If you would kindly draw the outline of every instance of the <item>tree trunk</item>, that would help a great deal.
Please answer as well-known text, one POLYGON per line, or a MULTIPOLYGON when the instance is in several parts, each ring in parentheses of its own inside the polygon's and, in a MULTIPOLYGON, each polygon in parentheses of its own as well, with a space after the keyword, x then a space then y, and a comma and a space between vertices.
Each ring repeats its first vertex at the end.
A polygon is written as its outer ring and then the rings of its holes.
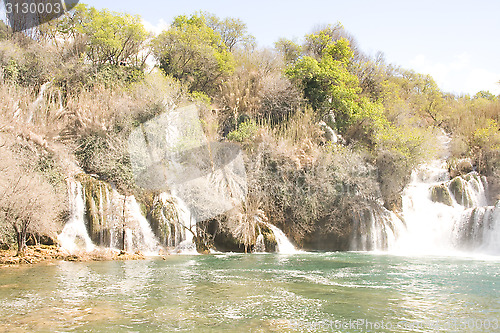
POLYGON ((17 254, 18 256, 23 254, 26 247, 26 232, 25 234, 21 228, 21 230, 16 226, 14 226, 16 237, 18 249, 17 254))
POLYGON ((126 229, 125 231, 126 225, 125 209, 126 207, 126 197, 125 195, 123 200, 122 219, 122 250, 125 251, 126 251, 126 229))

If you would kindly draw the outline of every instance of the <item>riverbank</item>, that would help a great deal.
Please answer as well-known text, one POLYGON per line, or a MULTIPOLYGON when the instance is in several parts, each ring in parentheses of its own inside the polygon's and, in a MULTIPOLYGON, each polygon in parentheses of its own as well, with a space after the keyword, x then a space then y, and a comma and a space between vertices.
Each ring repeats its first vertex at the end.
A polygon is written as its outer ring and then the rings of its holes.
POLYGON ((91 252, 86 252, 70 253, 66 250, 58 246, 36 245, 38 246, 28 246, 22 255, 17 255, 17 250, 0 250, 0 267, 4 267, 22 265, 28 265, 42 263, 47 263, 59 261, 75 261, 79 262, 84 261, 102 261, 125 260, 143 260, 147 258, 142 253, 138 251, 134 253, 110 249, 97 249, 91 252))

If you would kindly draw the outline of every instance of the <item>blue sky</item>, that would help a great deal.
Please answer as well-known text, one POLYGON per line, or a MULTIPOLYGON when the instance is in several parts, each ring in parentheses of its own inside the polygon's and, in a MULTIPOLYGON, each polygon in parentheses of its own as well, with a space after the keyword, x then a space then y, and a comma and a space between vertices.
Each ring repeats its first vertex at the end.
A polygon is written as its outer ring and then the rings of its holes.
POLYGON ((500 10, 500 0, 467 0, 423 0, 415 1, 373 0, 331 0, 327 1, 317 0, 276 0, 229 1, 223 0, 168 0, 164 1, 146 0, 139 1, 125 0, 84 0, 83 2, 95 7, 133 14, 139 14, 150 27, 165 27, 176 15, 192 13, 199 10, 211 12, 220 17, 232 16, 242 19, 248 26, 249 32, 256 37, 260 46, 272 46, 274 41, 281 37, 302 39, 303 35, 311 32, 317 25, 340 22, 356 38, 362 50, 372 56, 378 51, 384 52, 387 61, 426 74, 431 74, 443 90, 456 93, 466 93, 473 94, 480 90, 489 90, 497 95, 500 94, 500 10))

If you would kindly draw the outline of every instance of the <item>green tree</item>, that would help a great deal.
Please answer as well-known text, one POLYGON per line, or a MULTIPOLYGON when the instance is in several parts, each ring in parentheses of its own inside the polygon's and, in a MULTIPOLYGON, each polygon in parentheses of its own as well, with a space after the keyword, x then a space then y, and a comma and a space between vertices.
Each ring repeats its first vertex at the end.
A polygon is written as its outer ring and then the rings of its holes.
POLYGON ((147 36, 147 33, 140 21, 140 17, 127 14, 123 14, 111 12, 105 9, 99 11, 92 7, 81 5, 76 10, 81 12, 81 20, 77 27, 77 31, 85 35, 88 40, 86 53, 91 61, 97 64, 101 64, 108 63, 114 65, 124 64, 137 65, 143 62, 139 58, 139 53, 142 49, 147 36))
POLYGON ((281 38, 276 42, 275 43, 275 48, 282 54, 285 61, 288 64, 292 63, 296 61, 301 57, 303 50, 302 46, 298 44, 291 40, 283 38, 281 38))
POLYGON ((80 3, 71 11, 65 14, 61 19, 50 22, 40 27, 41 35, 57 44, 62 40, 67 41, 72 40, 76 47, 79 54, 84 53, 92 63, 99 66, 104 64, 117 65, 127 65, 139 67, 144 64, 145 57, 141 54, 145 50, 148 34, 141 22, 140 16, 113 12, 106 9, 99 10, 80 3))
POLYGON ((221 19, 215 15, 208 13, 201 13, 200 15, 206 19, 207 26, 211 28, 215 33, 219 35, 222 41, 226 46, 231 53, 238 45, 247 46, 255 46, 255 38, 249 34, 247 30, 247 26, 244 22, 239 19, 229 17, 221 19))
POLYGON ((479 98, 483 98, 492 101, 494 101, 498 98, 489 91, 485 91, 483 90, 481 91, 480 91, 474 95, 474 98, 479 99, 479 98))
POLYGON ((351 51, 353 52, 352 59, 356 62, 365 60, 366 56, 361 52, 354 37, 348 33, 340 22, 333 25, 330 24, 316 29, 313 33, 305 36, 305 40, 303 48, 306 54, 317 59, 321 58, 323 54, 323 49, 327 47, 330 44, 342 39, 346 39, 349 43, 351 51))
POLYGON ((191 91, 200 91, 212 95, 223 78, 234 71, 234 62, 233 57, 219 35, 211 28, 207 24, 206 18, 198 15, 193 15, 189 17, 185 16, 179 16, 175 18, 171 28, 158 36, 153 42, 153 53, 160 62, 160 66, 166 74, 169 74, 187 84, 191 91))
MULTIPOLYGON (((353 115, 360 111, 359 98, 358 93, 361 91, 357 77, 348 71, 348 67, 353 55, 349 46, 349 42, 345 39, 339 39, 338 41, 329 43, 322 48, 322 57, 318 60, 309 56, 305 56, 289 67, 285 70, 285 74, 302 88, 305 97, 316 112, 322 115, 333 111, 336 118, 337 129, 343 131, 350 121, 353 115)), ((317 36, 318 39, 322 39, 322 36, 317 36)))

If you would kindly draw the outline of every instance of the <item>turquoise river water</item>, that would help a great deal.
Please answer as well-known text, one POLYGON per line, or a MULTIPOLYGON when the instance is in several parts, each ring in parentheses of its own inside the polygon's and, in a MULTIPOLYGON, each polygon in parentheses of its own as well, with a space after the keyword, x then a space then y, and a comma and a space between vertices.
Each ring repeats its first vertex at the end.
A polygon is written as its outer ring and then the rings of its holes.
POLYGON ((495 332, 500 332, 500 257, 407 257, 382 254, 348 252, 344 253, 302 253, 291 255, 267 254, 219 254, 199 256, 180 255, 142 261, 74 263, 66 262, 28 267, 0 269, 0 332, 221 332, 495 332))

